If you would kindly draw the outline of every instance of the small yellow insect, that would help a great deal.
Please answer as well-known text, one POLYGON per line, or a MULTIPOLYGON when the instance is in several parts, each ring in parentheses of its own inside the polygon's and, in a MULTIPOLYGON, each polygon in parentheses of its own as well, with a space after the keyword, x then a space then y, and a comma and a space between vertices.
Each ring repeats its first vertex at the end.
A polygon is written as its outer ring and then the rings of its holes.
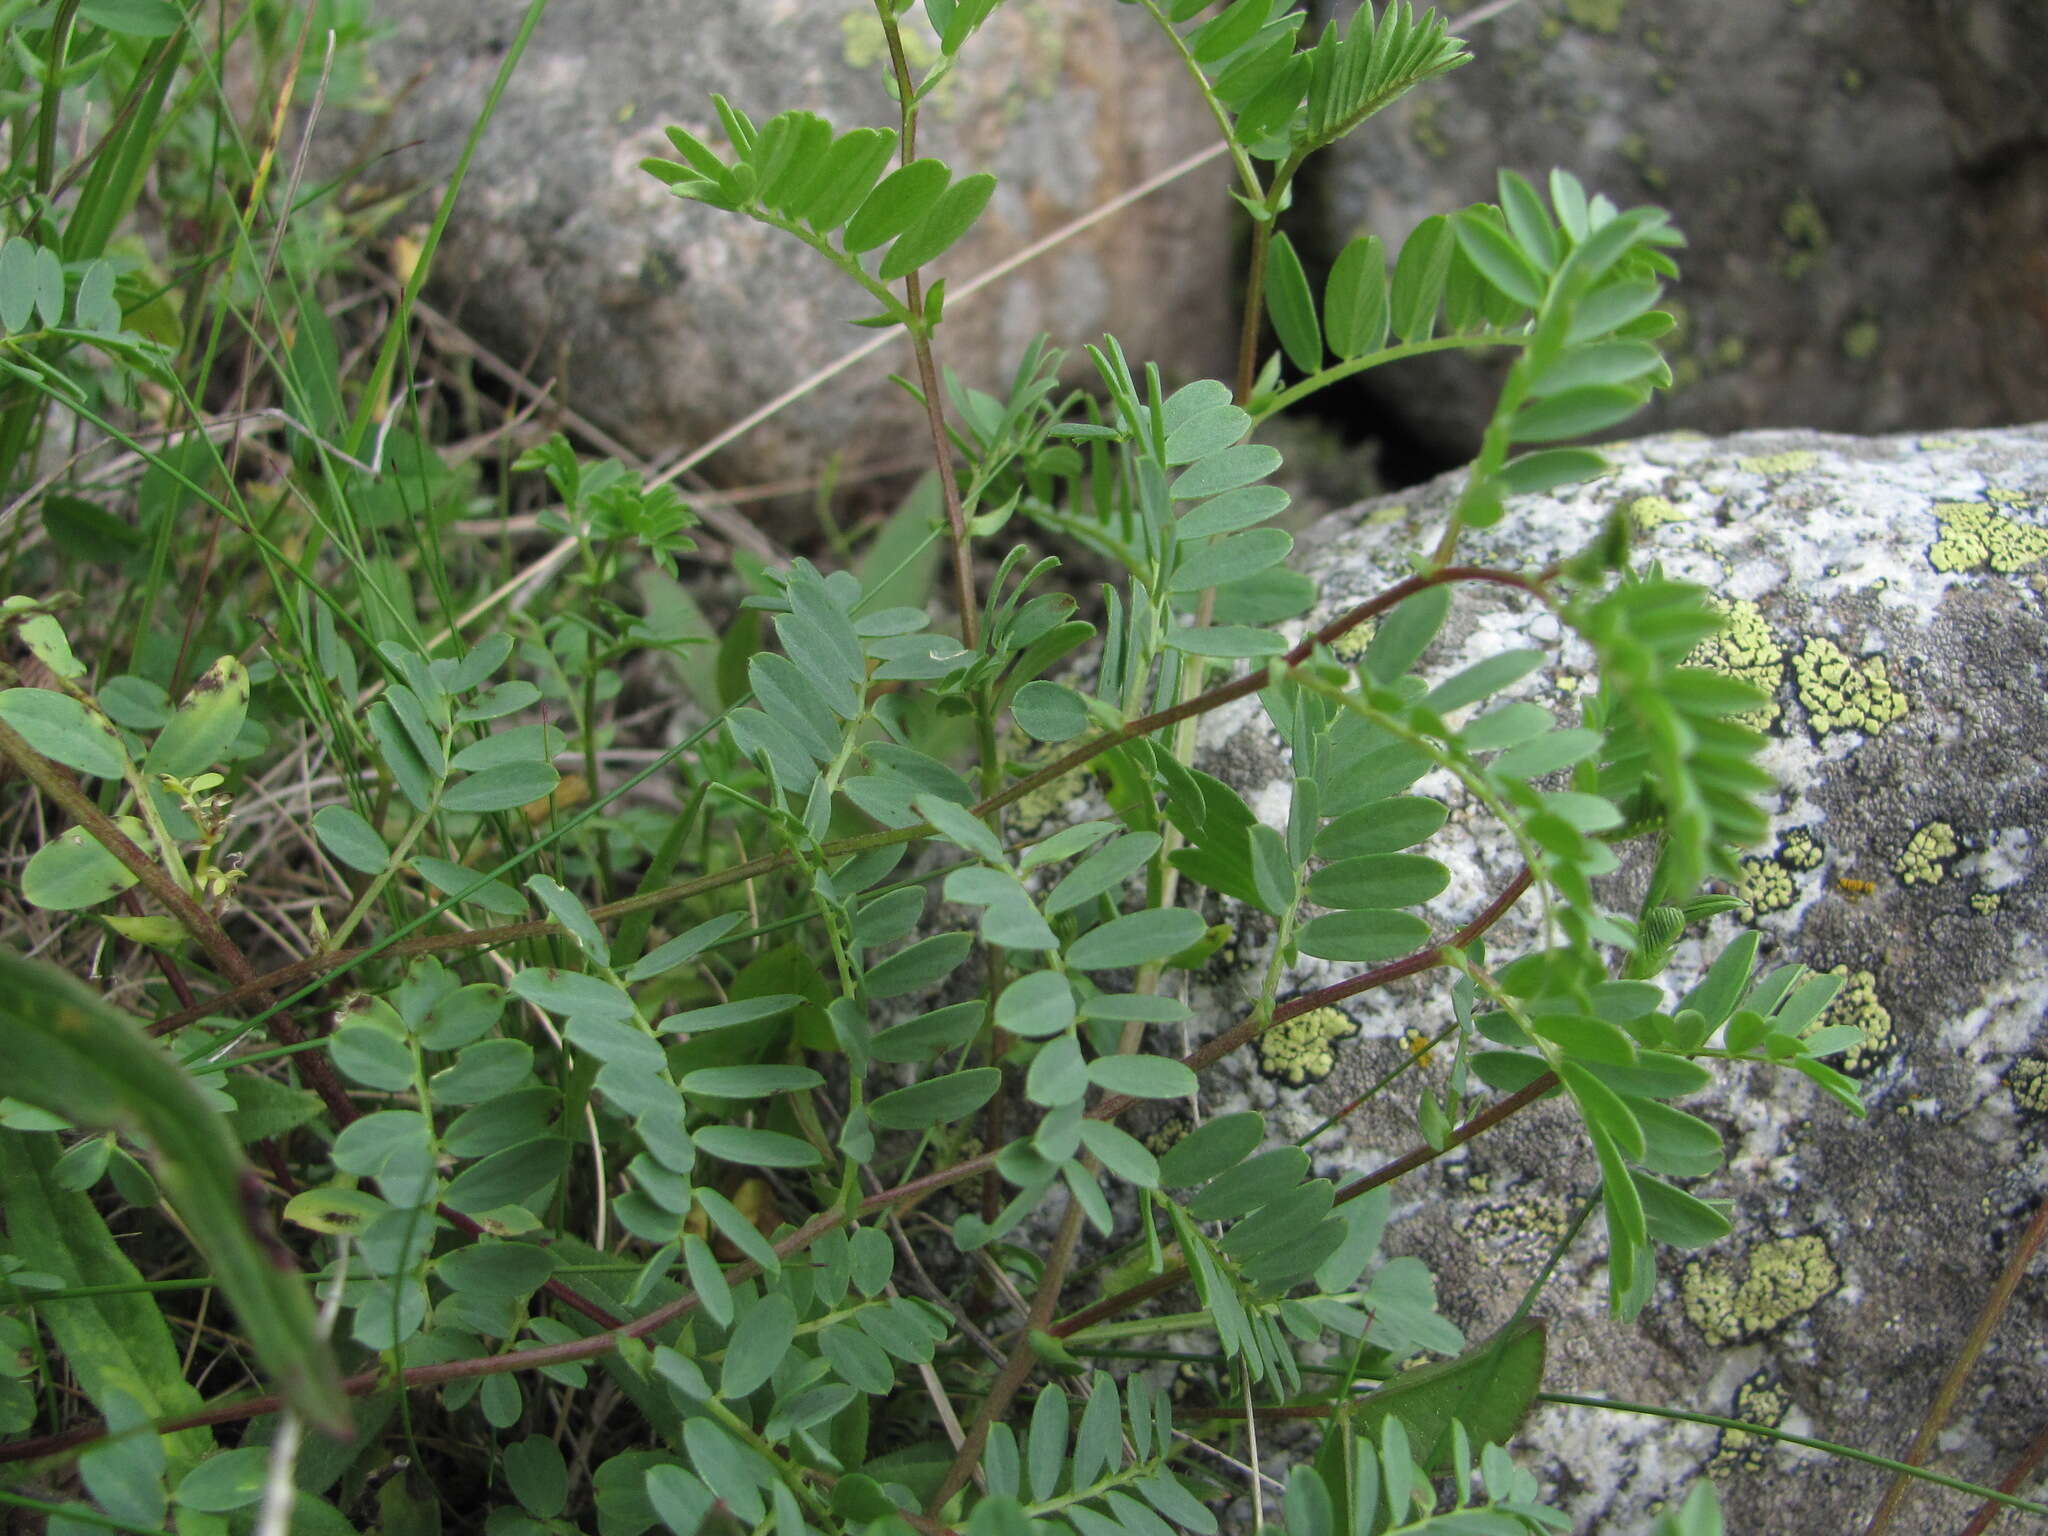
POLYGON ((1845 876, 1837 878, 1837 886, 1842 892, 1854 899, 1860 900, 1876 891, 1876 883, 1869 880, 1845 876))

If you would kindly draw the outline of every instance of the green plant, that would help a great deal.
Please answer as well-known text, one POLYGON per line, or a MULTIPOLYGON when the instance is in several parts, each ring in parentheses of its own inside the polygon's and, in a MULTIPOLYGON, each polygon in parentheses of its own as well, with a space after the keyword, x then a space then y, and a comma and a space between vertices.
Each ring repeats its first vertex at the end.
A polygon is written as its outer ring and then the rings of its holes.
MULTIPOLYGON (((344 364, 314 256, 286 257, 284 212, 252 194, 221 214, 223 260, 190 273, 183 333, 148 339, 100 253, 139 185, 65 203, 49 150, 61 93, 128 78, 67 62, 72 15, 153 16, 185 39, 198 16, 82 3, 37 14, 20 51, 56 85, 10 97, 32 199, 0 256, 9 499, 64 412, 143 454, 132 522, 67 491, 40 503, 54 568, 15 548, 9 586, 107 564, 131 579, 114 624, 47 585, 0 610, 25 662, 0 695, 0 754, 64 823, 22 866, 23 923, 130 902, 44 933, 80 969, 106 934, 126 945, 124 999, 168 1054, 76 986, 10 957, 0 1019, 19 1050, 0 1117, 9 1242, 0 1257, 0 1432, 0 1458, 45 1476, 0 1493, 61 1529, 238 1530, 294 1488, 306 1530, 463 1521, 489 1529, 1064 1532, 1214 1531, 1229 1498, 1294 1533, 1561 1529, 1504 1449, 1543 1384, 1537 1286, 1507 1328, 1472 1347, 1436 1310, 1426 1269, 1378 1250, 1394 1179, 1552 1093, 1570 1100, 1599 1161, 1615 1315, 1644 1307, 1656 1243, 1693 1247, 1728 1230, 1722 1210, 1676 1185, 1719 1167, 1716 1132, 1675 1105, 1725 1061, 1801 1071, 1860 1113, 1854 1084, 1824 1063, 1855 1032, 1813 1027, 1843 979, 1757 966, 1751 933, 1676 1000, 1654 981, 1686 928, 1739 903, 1705 888, 1762 829, 1754 689, 1686 663, 1725 621, 1704 590, 1628 567, 1625 521, 1540 571, 1460 564, 1460 534, 1503 518, 1510 497, 1598 474, 1599 454, 1561 444, 1617 425, 1666 382, 1659 299, 1679 238, 1665 214, 1502 172, 1499 199, 1345 249, 1318 295, 1280 224, 1306 158, 1466 57, 1434 13, 1366 8, 1314 38, 1275 0, 1143 2, 1216 116, 1253 231, 1237 381, 1168 386, 1109 337, 1087 350, 1101 393, 1062 392, 1059 353, 1035 344, 998 396, 939 367, 946 286, 924 274, 976 221, 994 181, 915 156, 919 106, 961 59, 996 0, 924 0, 936 61, 919 80, 900 41, 910 6, 882 0, 897 123, 842 131, 803 111, 755 121, 719 97, 723 151, 680 131, 649 171, 681 194, 807 243, 912 342, 936 485, 888 523, 856 570, 738 568, 744 598, 722 629, 672 577, 696 519, 686 495, 554 437, 501 452, 504 484, 544 485, 560 559, 520 577, 454 540, 464 513, 493 506, 436 438, 436 404, 388 394, 430 246, 366 369, 344 364), (1258 425, 1345 376, 1424 351, 1483 348, 1514 358, 1453 519, 1404 581, 1295 640, 1276 629, 1311 611, 1258 425), (1451 1087, 1416 1097, 1417 1151, 1340 1190, 1251 1115, 1220 1116, 1157 1153, 1116 1124, 1137 1101, 1186 1098, 1215 1062, 1331 999, 1280 995, 1294 955, 1358 966, 1342 995, 1442 968, 1451 1087), (1496 697, 1550 659, 1518 650, 1444 676, 1427 659, 1458 588, 1474 583, 1549 607, 1598 661, 1579 722, 1496 697), (257 479, 201 431, 152 449, 125 427, 123 393, 154 383, 197 426, 212 358, 229 330, 248 333, 287 443, 257 479), (1146 1049, 1148 1029, 1190 1021, 1173 986, 1220 941, 1190 900, 1196 887, 1266 915, 1276 930, 1256 1007, 1181 1059, 1146 1049), (1446 811, 1412 787, 1444 768, 1515 837, 1526 871, 1452 934, 1418 914, 1449 878, 1426 850, 1446 811), (1193 761, 1193 720, 1256 694, 1293 757, 1284 829, 1193 761), (175 1298, 217 1285, 277 1394, 200 1405, 172 1337, 175 1298), (163 1196, 211 1274, 148 1281, 109 1236, 107 1199, 153 1209, 163 1196), (1179 1405, 1150 1368, 1113 1374, 1133 1338, 1212 1334, 1216 1401, 1179 1405), (632 672, 652 664, 689 695, 699 723, 625 772, 632 672), (263 808, 269 768, 307 784, 291 857, 236 864, 236 817, 263 808), (1090 611, 1018 534, 1076 542, 1121 573, 1090 611), (1261 1471, 1258 1422, 1291 1416, 1325 1428, 1279 1480, 1261 1471), (1637 843, 1655 868, 1639 911, 1609 911, 1596 884, 1637 843), (1486 935, 1525 896, 1542 905, 1542 946, 1496 958, 1486 935), (1089 1231, 1124 1238, 1087 1305, 1067 1296, 1089 1231), (66 1427, 43 1330, 104 1423, 66 1427), (309 903, 250 899, 289 860, 317 861, 309 903), (163 611, 174 568, 229 596, 209 615, 163 611), (922 572, 943 545, 957 635, 932 619, 922 572), (1022 824, 1025 802, 1087 799, 1092 813, 1022 824), (1207 1454, 1241 1429, 1252 1483, 1207 1454), (317 1265, 318 1320, 286 1265, 317 1265), (677 790, 660 811, 625 800, 643 783, 677 790), (101 244, 51 243, 62 212, 101 244), (1353 664, 1331 648, 1375 624, 1353 664), (1198 1311, 1141 1310, 1191 1290, 1198 1311)), ((1677 1536, 1720 1529, 1705 1486, 1663 1522, 1677 1536)), ((177 63, 165 42, 135 66, 160 91, 177 63)))

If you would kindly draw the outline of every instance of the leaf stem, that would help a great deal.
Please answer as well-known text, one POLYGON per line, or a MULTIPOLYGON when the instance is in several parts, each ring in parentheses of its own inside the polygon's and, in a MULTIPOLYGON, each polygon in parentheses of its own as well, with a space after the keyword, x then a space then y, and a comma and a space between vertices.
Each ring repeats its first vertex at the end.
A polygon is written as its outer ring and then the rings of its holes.
POLYGON ((2029 1513, 2048 1516, 2048 1505, 1917 1467, 1909 1463, 1836 1443, 1792 1433, 1778 1428, 1718 1415, 1561 1392, 1538 1392, 1536 1400, 1562 1406, 1595 1408, 1732 1429, 1892 1471, 1901 1476, 1927 1482, 2029 1513))
POLYGON ((1865 1536, 1879 1536, 1890 1527, 1910 1487, 1910 1468, 1924 1462, 1950 1415, 1974 1365, 1986 1347, 2032 1261, 2048 1236, 2048 1198, 2043 1198, 2013 1251, 1930 1405, 1908 1452, 1865 1530, 1865 1536))
POLYGON ((1221 148, 1228 152, 1243 184, 1246 197, 1261 202, 1267 194, 1249 154, 1236 138, 1229 111, 1215 93, 1208 78, 1188 48, 1186 40, 1159 9, 1156 0, 1141 0, 1146 10, 1174 49, 1216 121, 1223 142, 1221 148))
POLYGON ((1254 414, 1256 420, 1261 421, 1340 381, 1384 364, 1445 351, 1525 345, 1527 338, 1520 335, 1501 332, 1484 332, 1470 335, 1444 336, 1387 347, 1336 363, 1313 374, 1269 399, 1254 414))
POLYGON ((1027 1323, 969 1428, 950 1466, 926 1505, 926 1514, 935 1518, 968 1481, 979 1462, 991 1427, 1004 1416, 1038 1361, 1031 1344, 1031 1333, 1049 1329, 1078 1239, 1083 1213, 1079 1199, 1070 1193, 1062 1221, 1048 1255, 1027 1323))
MULTIPOLYGON (((270 990, 311 981, 372 954, 408 955, 475 948, 558 934, 559 925, 539 919, 458 933, 425 935, 295 961, 207 1000, 204 1011, 214 1011, 270 990)), ((1128 741, 1251 695, 1268 685, 1269 672, 1255 670, 1168 708, 1138 718, 1081 745, 1050 764, 969 808, 981 820, 1128 741)), ((1542 581, 1513 572, 1480 566, 1446 566, 1405 579, 1318 628, 1276 661, 1290 667, 1307 659, 1319 643, 1325 645, 1428 586, 1468 581, 1505 586, 1548 598, 1542 581)), ((729 885, 761 877, 793 862, 790 854, 783 852, 756 858, 694 879, 589 909, 600 920, 667 905, 729 885)), ((863 834, 822 844, 821 854, 829 858, 916 840, 934 831, 927 823, 914 827, 863 834)), ((177 1028, 200 1016, 186 1010, 159 1018, 151 1027, 154 1034, 177 1028)))
MULTIPOLYGON (((1548 1073, 1453 1130, 1441 1150, 1424 1144, 1337 1192, 1336 1204, 1351 1200, 1421 1167, 1514 1114, 1556 1086, 1556 1079, 1548 1073)), ((1058 1339, 1089 1327, 1155 1296, 1165 1293, 1186 1280, 1189 1272, 1185 1264, 1168 1268, 1159 1275, 1099 1301, 1046 1329, 1058 1339)))
MULTIPOLYGON (((904 276, 905 298, 909 318, 904 322, 913 350, 938 478, 952 542, 954 579, 964 647, 973 652, 979 649, 979 617, 972 566, 971 543, 949 450, 940 388, 919 274, 915 269, 904 276)), ((915 157, 917 99, 893 6, 886 0, 874 0, 884 33, 898 95, 901 125, 900 146, 901 165, 909 165, 915 157)))
POLYGON ((1249 405, 1254 388, 1260 327, 1263 316, 1263 290, 1275 215, 1269 209, 1267 217, 1254 221, 1242 319, 1240 329, 1234 392, 1235 401, 1241 408, 1249 405))

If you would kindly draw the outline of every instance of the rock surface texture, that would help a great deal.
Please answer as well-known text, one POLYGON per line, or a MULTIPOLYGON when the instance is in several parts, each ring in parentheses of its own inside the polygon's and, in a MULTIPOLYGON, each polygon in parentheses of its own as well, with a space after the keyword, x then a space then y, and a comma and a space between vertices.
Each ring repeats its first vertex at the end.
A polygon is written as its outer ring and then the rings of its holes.
MULTIPOLYGON (((2048 10, 2031 0, 1740 0, 1704 7, 1673 0, 1541 0, 1469 30, 1475 60, 1438 85, 1414 93, 1323 159, 1312 197, 1322 246, 1331 252, 1358 232, 1398 241, 1424 215, 1476 199, 1495 200, 1494 166, 1504 163, 1537 180, 1557 165, 1621 203, 1667 205, 1690 240, 1675 293, 1686 323, 1674 369, 1689 386, 1658 404, 1649 424, 1720 432, 1783 424, 1863 432, 1899 431, 1930 420, 1980 426, 2048 416, 2048 254, 2037 234, 2048 219, 2048 101, 2037 85, 2048 65, 2048 10)), ((1452 457, 1470 457, 1495 392, 1479 365, 1439 359, 1389 371, 1378 404, 1452 457)), ((1319 14, 1349 13, 1351 0, 1316 0, 1319 14)))
MULTIPOLYGON (((673 122, 724 148, 710 95, 719 92, 761 122, 784 108, 816 110, 840 128, 896 125, 882 33, 869 5, 820 0, 724 5, 692 0, 557 0, 548 10, 477 154, 440 258, 437 295, 487 342, 542 377, 558 376, 568 402, 646 454, 674 453, 718 431, 872 335, 846 324, 874 306, 797 240, 743 218, 678 200, 637 167, 643 156, 674 154, 661 130, 673 122)), ((993 170, 1001 185, 973 234, 932 269, 953 287, 1201 147, 1214 126, 1139 12, 1090 0, 1014 0, 975 36, 923 112, 917 149, 964 172, 993 170)), ((949 311, 939 334, 940 358, 976 387, 1005 390, 1024 346, 1042 330, 1064 346, 1114 330, 1133 353, 1190 376, 1217 371, 1229 342, 1229 208, 1214 172, 1186 178, 949 311)), ((399 102, 381 137, 399 149, 370 166, 374 183, 390 190, 443 187, 519 24, 520 8, 425 0, 398 10, 377 69, 399 102)), ((921 414, 885 376, 912 372, 907 347, 892 349, 777 417, 718 462, 727 479, 811 472, 828 452, 888 461, 927 447, 921 414)), ((906 20, 909 52, 919 73, 937 58, 918 12, 906 20)))
MULTIPOLYGON (((1721 431, 1778 423, 1879 432, 1930 419, 1977 425, 2048 415, 2048 94, 2048 12, 2032 0, 1741 0, 1702 9, 1673 0, 1540 0, 1469 28, 1475 62, 1407 98, 1305 172, 1293 233, 1318 272, 1356 232, 1400 240, 1421 216, 1494 195, 1493 169, 1503 161, 1537 177, 1560 165, 1622 202, 1665 202, 1693 241, 1684 263, 1681 381, 1651 423, 1721 431)), ((865 3, 771 0, 762 5, 555 0, 483 140, 438 263, 435 294, 484 339, 637 449, 659 457, 705 439, 867 337, 844 323, 867 308, 817 257, 771 229, 676 200, 636 168, 672 121, 721 143, 709 96, 718 90, 760 120, 787 106, 819 111, 840 127, 893 123, 881 33, 865 3)), ((1214 140, 1214 123, 1139 8, 1084 0, 1009 0, 973 41, 924 114, 919 150, 1002 178, 982 225, 939 265, 954 286, 1214 140)), ((1038 331, 1071 348, 1109 331, 1177 379, 1221 373, 1234 329, 1232 250, 1240 222, 1213 165, 1152 196, 954 309, 941 333, 941 354, 968 382, 999 389, 1038 331)), ((403 10, 375 58, 396 106, 368 172, 371 191, 438 190, 453 167, 518 25, 518 9, 424 0, 403 10)), ((908 366, 900 347, 759 427, 720 461, 728 480, 811 472, 826 452, 893 460, 915 452, 921 428, 885 373, 908 366)), ((1432 453, 1468 457, 1495 391, 1485 364, 1449 357, 1414 361, 1375 381, 1365 429, 1410 432, 1432 453)), ((912 64, 929 65, 932 46, 913 7, 912 64)), ((323 132, 320 149, 338 166, 359 148, 323 132)), ((1314 0, 1314 12, 1349 16, 1354 0, 1314 0)))
MULTIPOLYGON (((1861 1025, 1865 1043, 1842 1063, 1861 1080, 1870 1115, 1860 1123, 1798 1075, 1742 1067, 1684 1106, 1722 1131, 1728 1159, 1696 1192, 1734 1202, 1735 1233, 1698 1253, 1661 1252, 1658 1289, 1638 1328, 1607 1321, 1604 1243, 1595 1220, 1537 1310, 1551 1322, 1550 1388, 1743 1417, 1893 1455, 1902 1454, 2017 1238, 2048 1189, 2048 872, 2040 848, 2048 818, 2048 425, 1871 440, 1792 433, 1659 437, 1619 447, 1612 476, 1559 497, 1521 498, 1498 530, 1466 537, 1460 559, 1526 569, 1583 545, 1611 509, 1625 506, 1640 532, 1637 556, 1722 595, 1732 626, 1704 657, 1769 689, 1767 765, 1781 783, 1770 840, 1749 852, 1740 888, 1764 937, 1763 965, 1793 959, 1849 978, 1825 1022, 1861 1025)), ((1731 1531, 1857 1531, 1877 1503, 1881 1473, 1700 1426, 1555 1406, 1536 1410, 1523 1443, 1582 1532, 1645 1531, 1658 1503, 1704 1472, 1723 1479, 1731 1531)), ((1476 1339, 1508 1316, 1599 1175, 1570 1111, 1552 1100, 1399 1185, 1388 1250, 1421 1255, 1436 1273, 1443 1311, 1476 1339)), ((1232 1061, 1204 1110, 1263 1109, 1277 1135, 1302 1135, 1347 1104, 1450 1017, 1441 975, 1311 1013, 1232 1061)), ((1942 1470, 1995 1485, 2048 1419, 2048 1292, 2026 1281, 1966 1389, 1935 1461, 1942 1470)), ((1322 581, 1323 618, 1377 593, 1404 573, 1403 555, 1435 541, 1457 476, 1323 521, 1297 561, 1322 581)), ((1453 805, 1452 822, 1423 849, 1454 871, 1430 915, 1444 933, 1477 912, 1520 866, 1504 837, 1439 776, 1418 785, 1453 805)), ((1558 642, 1556 622, 1540 609, 1464 587, 1424 670, 1440 675, 1508 647, 1558 642)), ((1250 701, 1204 720, 1205 760, 1269 820, 1285 818, 1280 744, 1250 701)), ((1315 1143, 1318 1172, 1343 1180, 1415 1145, 1412 1086, 1404 1082, 1315 1143)), ((1220 1026, 1245 1014, 1271 940, 1244 930, 1233 959, 1196 989, 1196 1018, 1220 1026)), ((1675 997, 1742 927, 1732 914, 1681 947, 1663 982, 1675 997)), ((1895 1531, 1955 1531, 1972 1507, 1959 1495, 1919 1488, 1895 1531)), ((1582 657, 1569 645, 1527 692, 1567 714, 1582 657)), ((1526 902, 1492 936, 1495 958, 1522 952, 1536 930, 1526 902)), ((1340 968, 1307 960, 1287 976, 1283 997, 1339 979, 1340 968)), ((1610 899, 1632 911, 1630 864, 1610 899)), ((1441 1089, 1449 1063, 1427 1058, 1421 1070, 1441 1089)))

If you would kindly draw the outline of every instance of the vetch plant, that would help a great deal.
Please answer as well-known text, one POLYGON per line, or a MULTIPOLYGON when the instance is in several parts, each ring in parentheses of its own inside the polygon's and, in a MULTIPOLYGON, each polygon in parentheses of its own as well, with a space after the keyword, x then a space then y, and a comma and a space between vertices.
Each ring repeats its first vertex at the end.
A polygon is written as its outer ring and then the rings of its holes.
MULTIPOLYGON (((554 436, 506 457, 507 477, 544 478, 560 559, 537 577, 471 570, 443 542, 472 487, 423 434, 385 421, 396 341, 351 379, 317 304, 277 374, 291 429, 276 481, 306 530, 267 517, 208 438, 146 460, 220 526, 260 599, 167 647, 153 609, 125 654, 62 594, 10 598, 0 749, 52 823, 20 896, 145 953, 156 972, 110 999, 13 954, 0 961, 11 1074, 0 1117, 9 1224, 0 1277, 0 1464, 34 1471, 0 1495, 60 1530, 292 1527, 801 1533, 1516 1532, 1567 1528, 1506 1447, 1545 1384, 1540 1279, 1505 1328, 1468 1346, 1419 1262, 1380 1251, 1395 1181, 1546 1097, 1568 1101, 1602 1175, 1550 1258, 1604 1230, 1613 1315, 1633 1320, 1652 1297, 1656 1252, 1725 1235, 1719 1134, 1679 1104, 1725 1071, 1799 1071, 1861 1114, 1855 1083, 1827 1064, 1857 1033, 1820 1023, 1843 978, 1759 965, 1748 933, 1679 997, 1657 979, 1764 826, 1757 689, 1692 662, 1726 620, 1706 590, 1630 564, 1626 520, 1588 528, 1579 552, 1536 570, 1462 562, 1461 535, 1513 516, 1513 498, 1600 474, 1590 447, 1667 383, 1660 302, 1682 240, 1663 209, 1620 208, 1567 173, 1498 176, 1498 199, 1346 245, 1318 290, 1284 229, 1306 161, 1469 55, 1435 12, 1369 4, 1317 33, 1281 0, 1139 0, 1213 114, 1252 233, 1236 378, 1170 385, 1110 336, 1086 345, 1092 389, 1063 388, 1063 353, 1041 339, 993 393, 943 368, 947 254, 986 209, 995 178, 917 154, 918 116, 998 0, 878 0, 895 120, 854 126, 712 98, 722 141, 676 129, 648 171, 678 196, 802 241, 875 325, 903 332, 933 455, 934 494, 889 521, 855 569, 739 563, 744 596, 723 627, 672 577, 698 555, 689 496, 554 436), (1343 378, 1422 352, 1508 350, 1503 389, 1450 520, 1401 581, 1314 628, 1262 425, 1343 378), (1202 1103, 1205 1072, 1336 999, 1436 970, 1445 982, 1421 1029, 1455 1056, 1446 1087, 1416 1092, 1414 1150, 1342 1184, 1250 1113, 1209 1116, 1167 1147, 1119 1124, 1141 1102, 1202 1103), (1594 658, 1579 719, 1500 695, 1556 658, 1516 649, 1447 671, 1430 650, 1463 587, 1546 607, 1594 658), (284 734, 320 743, 296 822, 300 945, 257 965, 250 885, 276 874, 237 829, 271 791, 254 771, 284 734), (181 1279, 147 1281, 109 1236, 110 1200, 172 1213, 224 1303, 193 1347, 217 1361, 202 1405, 165 1318, 181 1279), (1514 839, 1523 872, 1449 931, 1422 914, 1450 880, 1431 848, 1448 811, 1415 785, 1444 770, 1514 839), (1271 826, 1195 758, 1195 721, 1254 695, 1292 755, 1285 819, 1271 826), (1180 984, 1224 940, 1197 908, 1204 892, 1272 925, 1256 1004, 1239 1019, 1194 1018, 1180 984), (651 663, 688 692, 689 734, 633 760, 627 700, 651 663), (1041 548, 1083 548, 1117 580, 1085 594, 1041 548), (1537 945, 1497 954, 1494 927, 1520 902, 1541 914, 1537 945), (1602 881, 1632 855, 1651 869, 1643 901, 1619 911, 1602 881), (1355 969, 1331 986, 1285 995, 1301 956, 1355 969), (943 597, 923 590, 932 549, 946 553, 943 597), (59 1400, 67 1369, 97 1418, 59 1400)), ((105 268, 16 235, 0 252, 7 367, 36 388, 15 422, 55 408, 122 430, 59 366, 81 345, 133 380, 175 360, 123 334, 105 268)), ((1704 1483, 1659 1530, 1707 1536, 1721 1521, 1704 1483)))

